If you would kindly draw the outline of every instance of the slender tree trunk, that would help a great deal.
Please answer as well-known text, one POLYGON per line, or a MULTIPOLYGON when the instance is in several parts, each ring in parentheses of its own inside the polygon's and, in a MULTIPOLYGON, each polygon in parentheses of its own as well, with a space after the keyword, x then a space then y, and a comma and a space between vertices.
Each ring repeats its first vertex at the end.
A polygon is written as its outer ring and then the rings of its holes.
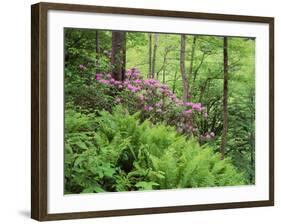
POLYGON ((177 72, 175 72, 173 81, 172 92, 175 93, 176 86, 177 76, 177 72))
POLYGON ((148 43, 149 47, 148 64, 148 73, 147 77, 149 78, 153 75, 151 75, 152 71, 152 67, 151 69, 152 63, 152 34, 150 33, 148 34, 149 40, 149 45, 148 43))
POLYGON ((157 79, 158 79, 161 72, 162 72, 162 77, 163 77, 166 71, 166 66, 168 54, 170 51, 170 47, 165 47, 163 57, 163 61, 162 65, 158 71, 157 70, 156 75, 157 79))
MULTIPOLYGON (((251 153, 250 158, 250 162, 252 170, 255 170, 255 158, 254 153, 255 141, 255 137, 253 132, 251 131, 250 137, 251 139, 251 148, 250 155, 251 153)), ((250 176, 250 182, 253 183, 255 179, 255 175, 253 172, 250 176)))
POLYGON ((156 55, 158 46, 158 35, 156 32, 154 35, 154 44, 153 53, 151 71, 151 78, 154 78, 155 74, 156 59, 156 55))
POLYGON ((163 82, 165 85, 166 81, 166 66, 164 66, 163 71, 163 82))
POLYGON ((96 32, 96 36, 95 40, 96 38, 96 44, 95 42, 96 50, 95 48, 96 53, 95 64, 95 69, 96 73, 99 73, 99 38, 98 29, 96 32))
POLYGON ((111 57, 112 73, 114 79, 117 80, 122 81, 125 79, 125 75, 126 55, 126 32, 114 31, 112 33, 112 53, 111 57))
POLYGON ((180 58, 180 68, 182 77, 183 89, 183 99, 184 101, 188 101, 189 93, 188 79, 185 67, 185 50, 186 46, 185 41, 186 43, 186 38, 184 34, 182 34, 181 37, 180 58))
MULTIPOLYGON (((197 37, 195 36, 193 36, 193 40, 192 44, 191 55, 189 69, 189 80, 191 80, 193 75, 193 65, 195 53, 196 43, 197 37)), ((190 86, 189 95, 191 96, 193 91, 190 89, 194 86, 190 86)), ((189 84, 191 84, 190 82, 189 84)))
POLYGON ((221 159, 224 159, 225 155, 225 149, 227 142, 227 137, 228 119, 228 42, 227 37, 224 37, 223 42, 223 52, 224 70, 224 77, 223 96, 223 128, 222 132, 221 149, 220 148, 221 154, 221 159))
MULTIPOLYGON (((255 154, 254 156, 255 150, 255 135, 254 131, 255 125, 255 117, 254 113, 251 113, 251 129, 250 136, 251 148, 250 155, 250 162, 252 170, 255 170, 255 154)), ((253 172, 250 177, 251 184, 252 183, 253 183, 255 179, 255 175, 253 172)), ((253 105, 254 105, 254 93, 253 96, 250 96, 250 104, 253 105)))
POLYGON ((189 76, 191 79, 192 75, 193 69, 193 64, 195 52, 196 42, 196 36, 194 36, 193 39, 192 47, 191 52, 191 56, 189 70, 189 76))
POLYGON ((168 47, 167 49, 166 47, 165 50, 163 60, 163 64, 162 68, 163 74, 162 72, 163 76, 162 75, 163 78, 163 83, 167 82, 166 81, 166 68, 167 58, 169 51, 168 47))
POLYGON ((193 75, 193 85, 195 85, 195 80, 196 82, 197 75, 204 61, 206 53, 203 53, 202 57, 201 58, 200 62, 196 69, 194 70, 193 75))

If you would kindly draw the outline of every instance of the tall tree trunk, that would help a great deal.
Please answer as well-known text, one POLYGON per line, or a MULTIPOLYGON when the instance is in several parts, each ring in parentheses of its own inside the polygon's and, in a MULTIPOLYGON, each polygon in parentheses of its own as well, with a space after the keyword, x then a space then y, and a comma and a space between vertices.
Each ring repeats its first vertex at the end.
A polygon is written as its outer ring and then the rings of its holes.
POLYGON ((227 37, 224 37, 223 40, 223 52, 224 70, 224 77, 223 96, 223 128, 222 132, 221 149, 220 147, 221 155, 221 159, 224 159, 225 153, 225 149, 227 142, 227 137, 228 119, 228 42, 227 37))
POLYGON ((191 54, 190 59, 189 70, 188 75, 189 73, 189 77, 191 80, 193 69, 193 64, 195 52, 196 42, 196 36, 193 36, 193 39, 191 49, 191 54))
POLYGON ((99 37, 98 30, 96 30, 95 46, 96 50, 95 48, 96 53, 95 64, 95 69, 96 73, 99 73, 99 37))
POLYGON ((152 63, 152 35, 150 32, 148 35, 149 39, 149 45, 148 43, 149 47, 148 63, 148 73, 147 77, 149 78, 153 75, 151 74, 152 72, 152 67, 151 69, 152 63))
POLYGON ((196 39, 197 39, 195 35, 193 38, 193 40, 191 52, 191 56, 189 70, 189 77, 191 78, 193 70, 193 64, 195 52, 196 43, 196 39))
POLYGON ((162 75, 163 77, 166 71, 166 66, 168 54, 169 53, 171 48, 170 47, 170 46, 167 47, 165 47, 163 57, 163 62, 160 68, 156 73, 156 75, 157 79, 158 79, 161 72, 162 72, 162 75))
POLYGON ((186 43, 186 38, 184 34, 182 34, 181 37, 180 57, 180 68, 182 77, 183 89, 183 101, 188 101, 189 93, 188 79, 185 67, 185 50, 186 46, 185 41, 186 43))
MULTIPOLYGON (((193 40, 192 44, 191 55, 190 62, 189 71, 188 76, 189 74, 189 80, 191 80, 193 75, 193 65, 195 53, 196 43, 197 37, 195 36, 193 36, 193 40)), ((194 86, 190 86, 189 95, 191 96, 193 91, 190 89, 194 86)))
POLYGON ((199 71, 204 61, 206 53, 204 52, 202 55, 200 62, 196 69, 194 70, 193 75, 193 87, 195 84, 196 78, 199 71))
POLYGON ((164 66, 163 71, 163 82, 165 85, 166 81, 166 66, 164 66))
POLYGON ((112 75, 115 80, 123 81, 125 79, 125 75, 126 55, 126 32, 114 31, 112 33, 112 53, 111 57, 112 71, 112 75))
POLYGON ((154 35, 154 45, 153 52, 152 63, 151 74, 151 78, 154 78, 155 74, 156 59, 156 55, 158 46, 158 35, 156 32, 154 35))
MULTIPOLYGON (((255 149, 254 151, 255 147, 255 117, 254 113, 251 113, 251 122, 250 139, 251 144, 250 157, 250 162, 252 170, 255 170, 255 149)), ((254 105, 255 104, 254 99, 254 92, 250 97, 250 105, 254 105)), ((255 172, 251 173, 250 179, 251 183, 253 183, 255 179, 255 174, 253 173, 255 172)))
POLYGON ((174 75, 173 84, 172 89, 173 95, 175 92, 176 87, 177 75, 177 70, 174 75))

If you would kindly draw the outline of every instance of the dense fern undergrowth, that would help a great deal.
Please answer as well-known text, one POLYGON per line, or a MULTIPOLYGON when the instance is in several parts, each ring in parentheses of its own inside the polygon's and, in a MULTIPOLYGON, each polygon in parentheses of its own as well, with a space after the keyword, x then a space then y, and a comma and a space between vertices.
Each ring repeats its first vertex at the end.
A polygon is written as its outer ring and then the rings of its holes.
POLYGON ((158 123, 152 123, 149 119, 143 120, 140 119, 140 113, 130 114, 126 109, 119 105, 113 108, 111 113, 104 110, 93 113, 78 112, 72 109, 67 109, 65 113, 65 194, 128 191, 143 190, 150 190, 203 187, 228 186, 241 185, 246 184, 244 173, 238 172, 236 168, 228 158, 221 160, 219 154, 214 152, 212 148, 206 144, 200 146, 197 139, 178 133, 173 127, 166 124, 158 123))

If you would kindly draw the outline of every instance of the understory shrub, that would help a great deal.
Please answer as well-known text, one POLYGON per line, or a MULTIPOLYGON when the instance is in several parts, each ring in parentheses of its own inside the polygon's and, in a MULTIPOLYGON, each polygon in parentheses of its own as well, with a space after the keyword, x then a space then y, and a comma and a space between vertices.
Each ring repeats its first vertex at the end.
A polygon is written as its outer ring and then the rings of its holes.
POLYGON ((178 98, 169 87, 167 84, 163 83, 156 79, 144 79, 136 67, 127 70, 124 81, 119 81, 114 79, 111 74, 96 74, 96 81, 105 88, 109 88, 114 94, 114 105, 122 105, 129 109, 130 115, 141 110, 141 120, 149 119, 153 123, 163 122, 169 125, 174 126, 179 133, 183 133, 188 136, 195 136, 199 137, 201 142, 205 142, 214 138, 214 132, 206 132, 202 133, 198 128, 197 123, 203 119, 207 119, 208 115, 204 106, 199 103, 190 102, 184 101, 178 98))
POLYGON ((126 191, 159 189, 203 187, 222 186, 241 185, 245 183, 243 174, 238 172, 229 159, 220 160, 220 156, 207 146, 200 146, 198 142, 193 138, 179 134, 173 127, 162 124, 153 124, 148 120, 140 122, 140 112, 130 115, 128 111, 117 105, 112 114, 106 111, 102 111, 99 115, 95 114, 87 114, 87 115, 70 110, 66 110, 66 120, 65 149, 65 193, 79 193, 111 191, 126 191))
POLYGON ((106 86, 101 85, 95 82, 91 84, 93 85, 88 85, 84 83, 78 83, 65 88, 66 106, 66 108, 74 108, 77 110, 86 110, 92 112, 105 109, 106 110, 111 111, 112 107, 115 103, 114 101, 115 97, 115 93, 113 92, 106 86))

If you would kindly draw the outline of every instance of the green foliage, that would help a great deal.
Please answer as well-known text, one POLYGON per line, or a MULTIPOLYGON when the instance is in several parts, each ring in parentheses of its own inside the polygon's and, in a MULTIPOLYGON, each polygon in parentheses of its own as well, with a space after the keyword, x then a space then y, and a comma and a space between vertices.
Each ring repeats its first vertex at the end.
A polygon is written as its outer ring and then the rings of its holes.
POLYGON ((111 91, 108 87, 101 85, 93 81, 92 80, 91 85, 89 85, 78 83, 76 85, 72 84, 72 85, 66 87, 65 91, 66 95, 65 97, 66 99, 66 107, 69 108, 84 109, 85 110, 96 111, 104 109, 110 111, 114 103, 115 93, 111 91))
MULTIPOLYGON (((206 143, 202 138, 188 139, 176 133, 174 129, 166 125, 177 126, 181 121, 181 111, 173 107, 169 108, 169 113, 161 114, 155 111, 148 111, 144 113, 138 103, 139 98, 127 90, 117 91, 109 86, 103 85, 96 82, 97 73, 107 74, 111 73, 112 67, 111 63, 112 35, 111 31, 67 28, 64 31, 65 55, 64 83, 65 97, 65 188, 66 193, 143 190, 189 187, 220 186, 228 185, 249 184, 255 184, 255 40, 250 38, 228 37, 229 74, 228 87, 228 119, 227 142, 225 150, 226 159, 221 161, 218 154, 220 149, 223 118, 223 38, 218 36, 186 35, 186 44, 185 61, 192 102, 200 102, 207 109, 208 119, 200 117, 194 119, 194 125, 198 131, 198 137, 203 133, 214 133, 215 137, 206 143), (118 109, 112 114, 113 108, 121 102, 128 112, 118 109), (172 122, 163 123, 168 120, 172 122)), ((178 98, 182 97, 183 88, 179 61, 180 53, 180 36, 176 34, 162 34, 158 33, 158 45, 155 61, 155 78, 163 84, 167 84, 172 91, 178 98)), ((149 34, 141 32, 126 32, 126 68, 137 67, 140 71, 147 78, 149 66, 149 34)), ((156 104, 157 98, 153 91, 146 100, 156 104)), ((155 41, 152 37, 152 48, 155 41)))
POLYGON ((111 47, 111 32, 107 31, 99 31, 87 29, 66 28, 64 33, 65 39, 65 64, 66 68, 73 70, 71 71, 81 72, 85 73, 85 69, 88 74, 95 72, 96 69, 95 66, 97 62, 99 65, 99 70, 104 71, 108 70, 108 57, 107 53, 111 47), (96 52, 96 38, 98 34, 98 40, 99 47, 98 52, 96 52), (83 68, 78 66, 82 64, 87 67, 83 68))
POLYGON ((213 152, 211 148, 207 146, 200 146, 195 139, 188 139, 184 136, 179 134, 171 127, 160 124, 154 125, 148 121, 140 123, 139 118, 139 114, 129 115, 127 111, 121 107, 117 107, 112 114, 106 111, 102 111, 99 116, 91 114, 86 115, 72 111, 66 111, 66 127, 69 131, 65 137, 66 146, 65 167, 65 185, 66 193, 81 193, 112 191, 124 191, 180 188, 205 187, 235 185, 240 185, 245 183, 243 175, 236 170, 229 159, 220 160, 219 155, 213 152))

